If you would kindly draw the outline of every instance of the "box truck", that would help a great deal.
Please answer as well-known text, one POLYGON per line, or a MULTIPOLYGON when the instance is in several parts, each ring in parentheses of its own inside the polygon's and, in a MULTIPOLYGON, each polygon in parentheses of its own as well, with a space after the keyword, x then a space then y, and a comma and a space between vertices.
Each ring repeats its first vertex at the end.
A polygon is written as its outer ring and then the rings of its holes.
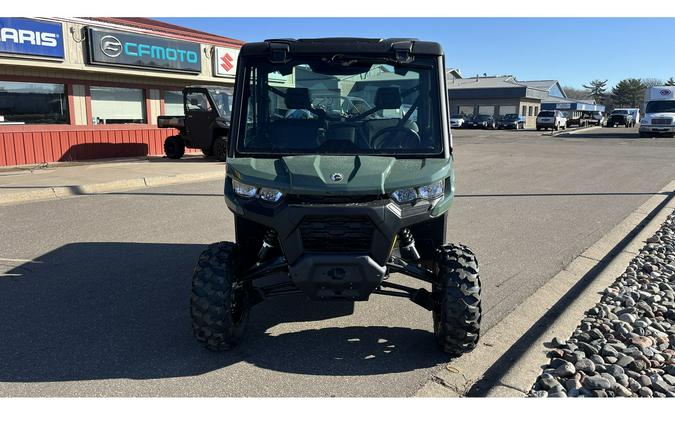
POLYGON ((658 135, 673 137, 675 133, 675 87, 669 86, 663 86, 659 87, 653 87, 648 90, 645 107, 645 115, 641 121, 639 132, 641 137, 650 137, 658 135))

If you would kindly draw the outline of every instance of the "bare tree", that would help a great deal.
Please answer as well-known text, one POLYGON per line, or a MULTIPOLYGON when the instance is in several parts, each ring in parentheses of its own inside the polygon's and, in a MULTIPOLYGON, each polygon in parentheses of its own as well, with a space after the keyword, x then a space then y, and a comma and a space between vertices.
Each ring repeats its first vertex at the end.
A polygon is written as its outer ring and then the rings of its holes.
POLYGON ((642 83, 647 89, 652 87, 655 86, 662 86, 666 83, 661 79, 655 78, 645 78, 641 79, 642 83))
POLYGON ((580 100, 586 100, 593 99, 591 92, 589 90, 576 88, 569 86, 564 86, 563 89, 568 98, 580 100))

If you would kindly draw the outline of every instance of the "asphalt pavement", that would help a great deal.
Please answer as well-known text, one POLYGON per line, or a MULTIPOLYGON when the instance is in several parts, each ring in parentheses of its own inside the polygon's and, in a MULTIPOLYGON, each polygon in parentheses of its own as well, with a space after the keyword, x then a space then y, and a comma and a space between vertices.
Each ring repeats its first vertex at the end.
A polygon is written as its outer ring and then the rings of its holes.
MULTIPOLYGON (((203 182, 0 207, 0 396, 411 396, 448 359, 434 348, 430 313, 404 299, 376 296, 364 303, 313 303, 299 296, 270 300, 254 307, 246 341, 234 352, 218 354, 204 350, 191 337, 188 305, 192 266, 207 243, 233 238, 232 218, 222 199, 222 182, 203 182)), ((636 129, 601 129, 551 138, 538 132, 455 130, 457 197, 449 216, 449 240, 470 245, 479 256, 484 293, 484 329, 490 327, 663 186, 675 178, 675 141, 671 139, 639 139, 636 129)))

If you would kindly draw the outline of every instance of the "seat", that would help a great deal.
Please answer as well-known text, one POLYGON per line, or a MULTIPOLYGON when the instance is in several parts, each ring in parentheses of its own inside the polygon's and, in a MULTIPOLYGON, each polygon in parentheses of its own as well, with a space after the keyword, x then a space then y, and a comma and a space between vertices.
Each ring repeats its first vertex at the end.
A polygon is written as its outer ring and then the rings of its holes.
POLYGON ((268 129, 268 135, 269 143, 275 148, 301 151, 305 150, 312 151, 316 150, 320 142, 319 137, 319 131, 323 126, 323 122, 317 119, 280 119, 270 122, 268 129))

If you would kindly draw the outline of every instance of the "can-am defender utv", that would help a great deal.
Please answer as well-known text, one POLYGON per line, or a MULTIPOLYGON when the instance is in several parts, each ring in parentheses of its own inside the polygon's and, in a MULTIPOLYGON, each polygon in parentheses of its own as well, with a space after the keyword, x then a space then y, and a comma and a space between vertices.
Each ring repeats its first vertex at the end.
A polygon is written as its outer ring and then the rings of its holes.
POLYGON ((239 54, 225 185, 225 201, 234 216, 236 241, 212 244, 202 253, 194 271, 191 304, 192 327, 196 338, 212 350, 228 350, 240 341, 251 306, 271 296, 301 292, 316 300, 364 301, 374 294, 405 297, 433 312, 434 337, 444 351, 456 357, 476 347, 481 319, 480 283, 476 257, 466 246, 446 243, 446 215, 454 196, 453 161, 443 52, 439 44, 409 39, 333 39, 272 40, 244 45, 239 54), (430 284, 430 289, 413 288, 388 281, 390 273, 401 273, 430 284), (342 99, 353 99, 344 108, 342 99))

